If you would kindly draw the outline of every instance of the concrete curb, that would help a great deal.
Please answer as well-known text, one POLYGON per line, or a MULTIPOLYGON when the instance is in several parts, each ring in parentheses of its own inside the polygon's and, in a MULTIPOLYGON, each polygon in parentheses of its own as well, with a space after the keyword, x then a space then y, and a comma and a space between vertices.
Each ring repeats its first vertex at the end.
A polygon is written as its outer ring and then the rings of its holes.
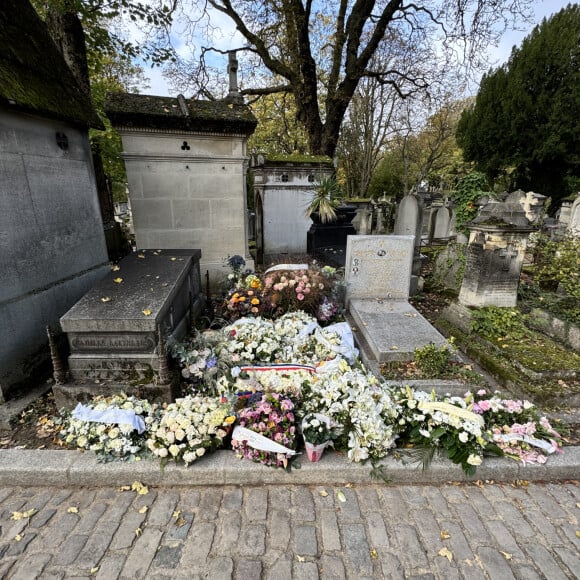
MULTIPOLYGON (((154 486, 188 486, 255 485, 273 484, 280 485, 343 485, 349 483, 382 483, 372 477, 370 464, 363 465, 350 462, 343 456, 328 450, 319 463, 309 463, 305 457, 301 458, 301 469, 293 469, 291 473, 235 458, 234 452, 223 450, 201 459, 189 467, 171 463, 162 470, 158 461, 121 462, 99 463, 93 453, 59 450, 24 450, 9 449, 0 451, 0 486, 18 485, 24 487, 48 486, 61 487, 106 487, 126 485, 135 481, 154 486)), ((428 470, 404 465, 389 455, 381 464, 388 481, 395 484, 437 484, 453 481, 491 480, 508 482, 517 480, 538 481, 572 480, 580 478, 580 447, 565 447, 564 454, 551 456, 545 465, 525 465, 506 458, 488 458, 477 470, 475 476, 467 477, 459 467, 444 459, 435 459, 428 470)))

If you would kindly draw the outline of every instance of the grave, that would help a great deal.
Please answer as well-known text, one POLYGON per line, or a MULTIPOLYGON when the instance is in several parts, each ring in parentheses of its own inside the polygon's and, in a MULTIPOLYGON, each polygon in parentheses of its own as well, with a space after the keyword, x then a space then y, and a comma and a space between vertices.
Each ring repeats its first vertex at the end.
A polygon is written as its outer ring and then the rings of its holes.
POLYGON ((54 386, 58 406, 70 406, 72 401, 109 391, 111 382, 125 382, 124 389, 132 383, 139 385, 140 396, 151 395, 151 399, 170 401, 171 397, 171 385, 153 384, 159 368, 159 328, 165 339, 170 335, 179 340, 185 335, 191 323, 199 314, 203 307, 199 266, 201 250, 148 250, 134 253, 121 260, 118 270, 112 271, 67 312, 60 320, 62 328, 67 336, 70 352, 68 363, 72 384, 54 386))
POLYGON ((446 344, 446 340, 408 301, 413 262, 414 236, 348 236, 345 273, 346 283, 346 301, 349 321, 356 329, 355 338, 365 364, 414 359, 414 349, 433 343, 439 346, 446 344))
POLYGON ((404 196, 399 205, 395 221, 394 232, 395 235, 412 235, 414 238, 414 246, 412 268, 412 273, 409 292, 412 295, 416 294, 419 289, 419 276, 421 268, 421 256, 420 252, 423 218, 423 205, 422 198, 417 195, 409 194, 404 196))
POLYGON ((535 229, 530 223, 521 205, 508 199, 504 202, 491 202, 482 207, 477 217, 468 225, 470 233, 467 249, 467 261, 463 281, 459 295, 459 304, 469 307, 483 307, 488 306, 515 307, 517 302, 517 293, 528 237, 535 229))

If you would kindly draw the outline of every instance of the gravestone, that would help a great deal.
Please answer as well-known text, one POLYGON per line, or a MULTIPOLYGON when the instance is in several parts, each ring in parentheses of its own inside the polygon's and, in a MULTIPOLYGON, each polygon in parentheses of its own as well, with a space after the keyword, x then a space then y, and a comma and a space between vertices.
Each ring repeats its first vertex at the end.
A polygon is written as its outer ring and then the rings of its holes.
POLYGON ((468 225, 470 233, 467 249, 467 259, 465 272, 459 296, 459 303, 464 306, 484 307, 488 306, 515 307, 517 302, 517 291, 529 233, 534 231, 520 204, 516 202, 497 202, 493 201, 482 207, 477 217, 468 225))
POLYGON ((61 318, 61 326, 67 337, 70 349, 68 364, 73 383, 54 387, 57 401, 69 407, 72 400, 106 391, 107 382, 125 383, 138 382, 141 395, 152 393, 152 398, 171 401, 171 386, 153 385, 155 374, 159 371, 158 334, 159 327, 166 338, 170 334, 177 340, 183 338, 195 318, 203 308, 199 267, 200 250, 159 250, 134 253, 121 260, 118 270, 113 271, 94 287, 61 318))
POLYGON ((348 236, 345 267, 346 289, 346 299, 347 307, 350 299, 372 299, 407 300, 409 296, 409 292, 414 240, 413 236, 384 236, 369 235, 365 236, 348 236))
POLYGON ((433 232, 433 238, 437 240, 448 240, 451 235, 452 210, 447 206, 442 206, 436 211, 433 232))
POLYGON ((347 317, 357 330, 355 338, 366 363, 413 359, 415 349, 433 343, 443 345, 446 341, 408 301, 414 249, 414 236, 348 236, 345 270, 347 317))
POLYGON ((570 214, 570 220, 567 227, 567 233, 575 237, 580 237, 580 195, 578 195, 573 203, 571 207, 570 214))
POLYGON ((411 194, 403 197, 399 205, 394 228, 394 235, 410 235, 414 236, 414 248, 412 270, 412 274, 410 286, 410 294, 413 295, 417 293, 419 286, 419 278, 421 267, 421 256, 420 252, 422 228, 423 210, 423 203, 421 197, 411 194))

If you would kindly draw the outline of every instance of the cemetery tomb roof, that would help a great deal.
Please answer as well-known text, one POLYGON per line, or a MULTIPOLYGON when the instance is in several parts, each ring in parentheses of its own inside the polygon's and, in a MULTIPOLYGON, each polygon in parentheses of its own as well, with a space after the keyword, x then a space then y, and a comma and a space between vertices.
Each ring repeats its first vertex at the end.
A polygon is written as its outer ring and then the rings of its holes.
POLYGON ((278 165, 283 163, 298 164, 302 165, 306 164, 325 165, 332 166, 333 163, 331 158, 327 156, 319 155, 295 154, 271 154, 266 156, 265 161, 265 165, 274 164, 278 165))
POLYGON ((198 132, 207 132, 227 134, 242 134, 249 135, 253 133, 257 125, 257 120, 246 105, 238 105, 222 100, 210 101, 187 99, 180 97, 169 97, 145 95, 129 93, 109 93, 106 100, 105 109, 114 127, 127 127, 161 129, 169 129, 198 132))
POLYGON ((44 24, 28 0, 1 0, 0 8, 0 107, 7 109, 70 122, 80 125, 103 129, 102 123, 93 108, 89 97, 83 93, 44 24))
POLYGON ((519 203, 509 202, 500 202, 492 201, 481 207, 478 215, 472 220, 471 224, 477 226, 494 226, 503 229, 534 229, 527 217, 522 207, 519 203))

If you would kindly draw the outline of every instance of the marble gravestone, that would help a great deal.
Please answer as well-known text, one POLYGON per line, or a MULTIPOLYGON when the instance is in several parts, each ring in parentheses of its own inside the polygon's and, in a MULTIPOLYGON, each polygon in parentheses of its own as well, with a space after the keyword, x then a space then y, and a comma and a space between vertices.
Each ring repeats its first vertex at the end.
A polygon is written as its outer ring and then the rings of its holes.
POLYGON ((365 364, 380 363, 399 360, 412 360, 416 348, 425 346, 431 342, 439 346, 446 344, 446 340, 408 301, 413 262, 414 236, 348 236, 345 270, 347 317, 357 330, 355 337, 365 364))
POLYGON ((68 364, 72 383, 55 386, 55 396, 64 406, 70 406, 72 399, 82 400, 90 395, 107 393, 107 383, 122 382, 125 391, 131 391, 131 384, 139 384, 139 392, 161 400, 171 401, 171 386, 154 385, 159 366, 158 345, 160 328, 165 338, 170 334, 179 341, 186 334, 193 319, 201 312, 203 305, 199 267, 201 250, 147 250, 134 253, 121 260, 118 269, 114 270, 95 286, 60 319, 61 326, 67 337, 70 349, 68 364))

